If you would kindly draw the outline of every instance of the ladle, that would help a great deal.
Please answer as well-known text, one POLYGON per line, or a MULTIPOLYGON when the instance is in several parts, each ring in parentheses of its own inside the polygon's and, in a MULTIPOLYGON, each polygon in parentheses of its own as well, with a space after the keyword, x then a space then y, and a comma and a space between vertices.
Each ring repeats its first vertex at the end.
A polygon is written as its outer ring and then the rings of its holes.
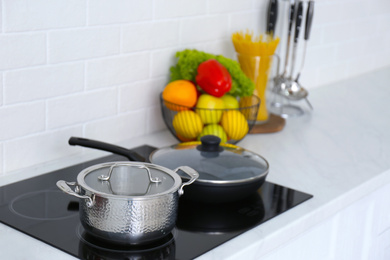
POLYGON ((294 81, 291 82, 291 85, 289 89, 289 98, 297 100, 304 99, 307 103, 310 108, 313 109, 312 105, 311 104, 307 98, 308 94, 307 90, 303 87, 301 85, 298 80, 299 80, 300 75, 304 65, 304 62, 306 53, 307 43, 309 39, 314 10, 314 1, 309 1, 306 15, 305 34, 304 38, 305 42, 305 43, 301 67, 294 81))
POLYGON ((295 0, 291 0, 290 4, 289 15, 288 35, 287 40, 286 54, 283 76, 284 77, 286 76, 287 72, 288 63, 289 57, 289 53, 291 38, 292 27, 294 19, 295 5, 295 0))
POLYGON ((305 32, 304 39, 305 40, 303 54, 301 66, 299 72, 298 72, 296 77, 295 80, 296 81, 298 82, 301 72, 304 66, 305 59, 307 46, 307 43, 309 39, 311 30, 312 23, 314 11, 314 0, 313 2, 312 0, 308 2, 308 6, 306 14, 305 28, 305 32))
POLYGON ((281 95, 286 97, 290 97, 290 91, 289 90, 291 85, 291 81, 296 54, 299 34, 301 21, 302 21, 302 10, 303 6, 302 1, 299 2, 297 11, 295 8, 295 0, 291 0, 290 4, 289 13, 289 23, 287 39, 287 44, 285 61, 283 74, 276 77, 275 80, 275 84, 276 88, 274 88, 274 92, 281 95), (294 39, 291 68, 291 74, 289 78, 287 76, 287 71, 289 60, 291 36, 292 32, 292 27, 295 19, 295 24, 294 39))
POLYGON ((276 90, 277 94, 279 91, 279 89, 285 89, 286 87, 285 85, 287 80, 286 78, 290 51, 291 34, 292 30, 292 26, 294 21, 295 5, 295 0, 290 0, 289 15, 288 33, 287 38, 286 54, 285 59, 283 74, 275 77, 275 82, 276 86, 278 86, 276 90))
POLYGON ((301 1, 299 1, 296 13, 295 20, 294 43, 293 41, 292 59, 291 66, 290 77, 288 78, 292 79, 295 65, 296 61, 297 51, 298 47, 298 43, 299 35, 301 30, 301 26, 303 15, 302 17, 303 7, 303 2, 301 1))
MULTIPOLYGON (((295 62, 298 42, 299 34, 301 26, 302 18, 303 7, 303 3, 301 0, 298 4, 298 7, 296 16, 294 38, 294 43, 292 57, 292 65, 290 75, 290 77, 286 79, 284 75, 286 74, 286 68, 282 77, 277 77, 275 81, 277 86, 278 86, 276 91, 280 94, 291 100, 298 101, 304 98, 310 108, 313 109, 312 105, 307 98, 308 92, 305 88, 301 86, 298 80, 300 75, 303 68, 307 42, 309 38, 313 15, 314 7, 314 1, 310 1, 307 9, 305 31, 305 40, 304 53, 302 62, 301 67, 294 81, 293 78, 294 68, 295 62)), ((292 7, 291 5, 290 11, 292 7)), ((285 67, 287 63, 286 61, 285 67)))
POLYGON ((295 81, 293 81, 293 75, 295 63, 296 58, 299 35, 301 27, 303 7, 303 2, 299 1, 295 16, 295 23, 294 40, 292 54, 292 58, 290 76, 286 78, 288 61, 289 46, 289 42, 291 35, 291 30, 292 22, 294 17, 291 17, 294 12, 295 7, 293 2, 291 3, 290 8, 289 30, 288 35, 288 45, 286 58, 285 63, 285 69, 281 77, 277 77, 276 81, 277 89, 277 93, 282 95, 286 97, 291 100, 299 100, 306 97, 302 95, 307 95, 307 91, 301 89, 299 85, 295 84, 295 81))

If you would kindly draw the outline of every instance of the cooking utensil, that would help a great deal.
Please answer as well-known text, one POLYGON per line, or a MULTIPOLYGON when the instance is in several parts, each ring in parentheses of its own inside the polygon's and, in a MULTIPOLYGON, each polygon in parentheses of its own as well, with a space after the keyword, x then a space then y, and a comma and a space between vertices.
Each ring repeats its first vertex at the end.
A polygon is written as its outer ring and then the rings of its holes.
POLYGON ((302 61, 300 70, 299 70, 295 79, 295 80, 291 81, 289 86, 285 89, 285 95, 289 97, 289 99, 294 100, 298 100, 305 99, 306 102, 310 108, 310 109, 314 109, 313 108, 311 104, 307 98, 308 94, 308 91, 303 87, 301 85, 298 80, 299 80, 300 74, 303 68, 305 58, 307 42, 309 39, 312 21, 313 17, 314 9, 314 1, 309 1, 309 2, 306 14, 305 35, 304 37, 305 41, 305 43, 302 61))
MULTIPOLYGON (((293 79, 295 63, 296 63, 297 50, 299 35, 301 28, 302 17, 303 9, 303 3, 301 0, 298 4, 297 12, 295 16, 295 25, 294 40, 292 56, 292 61, 290 75, 287 79, 284 76, 275 78, 275 83, 277 87, 273 91, 282 95, 291 100, 296 101, 304 99, 310 108, 313 109, 312 105, 307 98, 309 92, 299 84, 297 79, 300 74, 300 70, 296 79, 293 79)), ((309 5, 307 12, 306 24, 305 37, 309 37, 312 17, 311 17, 313 9, 312 10, 313 5, 309 5)), ((294 111, 298 111, 297 115, 302 114, 302 110, 297 107, 293 105, 289 105, 294 111)), ((300 68, 302 69, 303 64, 300 68)), ((278 107, 282 107, 282 105, 278 107)))
MULTIPOLYGON (((183 198, 211 203, 216 203, 236 201, 246 197, 254 193, 264 182, 269 170, 269 164, 263 157, 240 147, 230 144, 220 144, 220 139, 215 136, 205 136, 201 138, 201 142, 188 142, 158 149, 151 153, 149 159, 151 163, 163 166, 170 169, 175 169, 180 165, 186 165, 196 170, 199 174, 199 178, 187 187, 183 198)), ((80 145, 112 152, 125 156, 127 156, 126 148, 116 149, 117 146, 89 139, 72 137, 68 143, 72 145, 80 145)), ((182 179, 188 180, 188 177, 180 171, 178 173, 182 179)))
MULTIPOLYGON (((192 200, 213 203, 231 202, 242 199, 254 193, 264 182, 269 170, 269 164, 264 158, 257 154, 234 145, 226 144, 220 144, 220 139, 215 136, 205 136, 201 138, 201 142, 189 142, 171 146, 156 150, 150 155, 150 160, 154 163, 170 168, 174 168, 179 164, 187 165, 195 169, 199 174, 199 178, 187 189, 183 199, 187 198, 192 200)), ((186 175, 181 178, 187 179, 186 175)))
POLYGON ((301 1, 299 1, 295 17, 295 26, 294 37, 292 53, 292 60, 291 67, 290 78, 292 78, 294 70, 296 60, 298 44, 299 35, 301 30, 302 15, 303 9, 303 2, 301 1))
MULTIPOLYGON (((278 94, 283 94, 282 92, 287 89, 290 83, 290 79, 287 78, 287 76, 290 54, 292 28, 294 23, 295 13, 295 0, 291 0, 290 3, 288 17, 288 29, 287 40, 286 53, 283 72, 281 75, 277 75, 274 80, 275 84, 273 91, 277 93, 278 94)), ((283 106, 278 103, 272 102, 272 106, 276 107, 275 106, 279 107, 283 106)))
POLYGON ((282 83, 281 82, 279 93, 280 93, 286 97, 291 100, 296 101, 303 99, 307 99, 308 93, 308 91, 304 88, 297 82, 295 80, 289 79, 282 83))
POLYGON ((266 33, 272 38, 274 37, 278 13, 278 0, 270 0, 269 2, 267 14, 266 29, 266 33))
POLYGON ((71 145, 77 145, 89 148, 92 148, 101 150, 124 156, 130 160, 131 161, 136 161, 145 162, 146 158, 143 157, 137 153, 131 150, 118 146, 112 144, 108 144, 103 142, 97 141, 93 141, 93 142, 89 139, 77 137, 71 137, 68 142, 71 145))
POLYGON ((194 182, 199 175, 196 171, 186 166, 179 167, 173 171, 161 166, 148 163, 123 161, 125 162, 111 162, 99 164, 89 167, 80 172, 77 177, 77 182, 67 182, 60 179, 57 183, 58 188, 68 194, 79 198, 80 207, 79 212, 81 222, 86 232, 99 239, 120 244, 138 244, 147 243, 165 237, 173 230, 176 221, 179 197, 183 194, 183 187, 194 182), (183 183, 177 172, 183 172, 189 176, 189 181, 183 183), (75 186, 74 190, 69 186, 75 186))
POLYGON ((284 70, 282 76, 284 78, 286 77, 287 73, 288 64, 290 52, 289 53, 290 48, 291 36, 292 28, 294 20, 295 6, 295 0, 291 0, 290 2, 289 13, 288 21, 289 19, 288 28, 287 42, 286 51, 285 61, 284 70))
POLYGON ((306 54, 307 45, 310 35, 312 23, 314 12, 314 1, 309 1, 308 4, 306 15, 304 41, 305 39, 304 45, 302 61, 300 70, 299 70, 295 79, 296 82, 298 82, 301 72, 303 68, 306 54))

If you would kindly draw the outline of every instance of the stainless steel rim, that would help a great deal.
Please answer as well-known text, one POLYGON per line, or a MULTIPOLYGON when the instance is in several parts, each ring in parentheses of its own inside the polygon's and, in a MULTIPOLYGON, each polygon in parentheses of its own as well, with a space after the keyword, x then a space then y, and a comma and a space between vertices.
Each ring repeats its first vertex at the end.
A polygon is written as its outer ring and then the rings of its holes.
MULTIPOLYGON (((210 184, 227 185, 232 185, 249 183, 256 182, 254 181, 260 180, 266 176, 268 174, 269 170, 269 163, 263 158, 265 161, 267 166, 267 170, 262 174, 251 178, 242 179, 238 180, 209 180, 197 179, 194 183, 210 184)), ((187 179, 187 177, 183 177, 183 179, 187 179)))
MULTIPOLYGON (((195 183, 210 184, 227 185, 231 185, 249 183, 254 182, 263 178, 268 174, 269 170, 269 162, 262 156, 254 153, 241 147, 229 144, 223 144, 222 146, 226 149, 232 149, 236 150, 238 149, 240 150, 249 152, 261 158, 265 162, 266 166, 266 170, 260 175, 253 177, 244 179, 236 180, 205 180, 197 178, 194 182, 195 183)), ((158 151, 156 150, 150 154, 149 159, 149 160, 153 162, 153 155, 158 151)), ((173 149, 179 145, 171 145, 173 146, 165 147, 165 148, 166 149, 171 148, 169 149, 173 149)), ((186 179, 184 180, 190 179, 186 176, 182 176, 181 178, 186 179)), ((164 148, 160 148, 159 150, 165 149, 164 148)))
POLYGON ((178 192, 182 183, 181 179, 179 175, 173 171, 167 168, 161 166, 148 163, 122 161, 118 162, 113 162, 103 163, 91 166, 85 169, 78 174, 77 179, 77 183, 82 189, 100 197, 108 198, 113 199, 118 199, 145 200, 152 199, 177 192, 178 192), (105 193, 96 190, 90 187, 85 181, 85 176, 91 172, 97 170, 101 168, 106 168, 110 169, 113 164, 118 164, 116 165, 124 166, 137 167, 141 165, 146 166, 150 168, 159 170, 169 175, 174 179, 174 183, 172 187, 160 193, 151 195, 139 196, 128 196, 105 193))

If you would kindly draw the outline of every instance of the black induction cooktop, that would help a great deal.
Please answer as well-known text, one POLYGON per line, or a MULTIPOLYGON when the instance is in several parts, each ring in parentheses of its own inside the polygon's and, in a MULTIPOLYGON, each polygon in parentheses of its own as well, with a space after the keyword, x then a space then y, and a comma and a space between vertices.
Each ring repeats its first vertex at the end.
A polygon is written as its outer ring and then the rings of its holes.
MULTIPOLYGON (((60 191, 56 186, 57 180, 75 181, 79 172, 92 165, 110 161, 123 161, 128 159, 118 155, 110 155, 105 157, 61 169, 5 186, 0 187, 0 222, 46 243, 80 259, 193 259, 248 230, 286 211, 311 198, 311 195, 266 181, 257 192, 243 200, 235 202, 222 204, 209 204, 191 201, 180 197, 178 217, 175 229, 164 238, 147 245, 125 246, 99 241, 88 235, 80 224, 77 199, 60 191)), ((139 154, 146 158, 155 148, 145 145, 133 149, 139 154)))

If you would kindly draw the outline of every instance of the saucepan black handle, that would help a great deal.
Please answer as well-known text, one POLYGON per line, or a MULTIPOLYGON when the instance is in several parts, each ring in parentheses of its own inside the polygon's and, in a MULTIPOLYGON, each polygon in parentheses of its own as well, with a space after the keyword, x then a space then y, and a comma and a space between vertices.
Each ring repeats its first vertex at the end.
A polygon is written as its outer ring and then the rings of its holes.
POLYGON ((74 146, 76 145, 84 147, 92 148, 109 152, 113 153, 127 157, 130 161, 135 161, 144 162, 146 161, 144 157, 133 151, 119 146, 103 142, 90 139, 83 138, 77 137, 71 137, 68 142, 69 144, 74 146))

